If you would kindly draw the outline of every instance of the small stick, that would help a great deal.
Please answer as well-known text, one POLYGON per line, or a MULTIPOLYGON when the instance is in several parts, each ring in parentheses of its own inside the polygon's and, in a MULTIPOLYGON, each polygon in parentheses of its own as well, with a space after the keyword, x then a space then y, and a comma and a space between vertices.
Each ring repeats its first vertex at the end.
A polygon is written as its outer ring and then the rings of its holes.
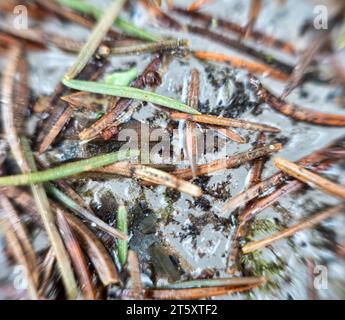
POLYGON ((195 57, 203 60, 220 62, 224 63, 228 63, 232 66, 236 68, 243 69, 247 70, 248 72, 263 75, 267 75, 277 80, 286 81, 289 75, 281 71, 275 69, 265 64, 247 60, 233 56, 221 54, 213 52, 205 51, 194 51, 193 54, 195 57))
POLYGON ((252 242, 245 245, 242 249, 243 253, 247 254, 265 247, 275 242, 284 238, 289 237, 298 232, 306 228, 310 228, 335 215, 345 210, 345 204, 341 204, 330 208, 324 211, 309 218, 307 218, 300 222, 282 231, 276 233, 264 239, 252 242))
POLYGON ((250 79, 250 84, 257 96, 274 109, 279 112, 298 121, 302 121, 325 126, 345 126, 345 116, 343 115, 328 114, 312 110, 313 109, 306 108, 290 103, 284 102, 286 101, 280 99, 271 92, 260 83, 260 81, 253 76, 251 80, 250 79))
MULTIPOLYGON (((243 164, 273 153, 278 152, 281 148, 281 144, 274 144, 276 145, 271 145, 251 150, 232 156, 230 156, 225 159, 217 160, 205 165, 199 165, 197 168, 197 173, 199 176, 215 172, 224 169, 228 169, 237 167, 243 164)), ((179 169, 171 173, 183 179, 192 179, 192 173, 190 169, 179 169)))
POLYGON ((127 0, 115 0, 112 5, 106 12, 94 29, 87 42, 84 46, 80 52, 76 61, 67 73, 64 78, 68 80, 75 78, 84 68, 93 55, 96 51, 107 32, 111 28, 112 24, 116 18, 126 1, 127 0))
POLYGON ((86 252, 100 279, 103 285, 106 286, 119 283, 120 281, 118 273, 112 260, 104 246, 91 230, 90 230, 77 218, 68 212, 64 212, 65 216, 74 233, 75 233, 82 247, 86 252))
MULTIPOLYGON (((172 9, 179 14, 183 15, 198 21, 199 22, 203 22, 207 27, 212 24, 213 20, 217 22, 217 26, 226 30, 234 33, 243 38, 246 34, 246 28, 238 24, 229 21, 228 19, 226 20, 208 15, 204 13, 194 11, 192 12, 179 8, 172 9)), ((252 30, 252 32, 247 35, 249 39, 260 42, 269 46, 274 47, 281 50, 286 53, 290 54, 294 54, 296 50, 293 44, 288 42, 277 39, 274 36, 268 35, 256 30, 252 30)))
POLYGON ((294 177, 294 178, 307 184, 311 187, 319 189, 329 194, 341 199, 345 199, 345 187, 335 183, 308 170, 283 158, 275 158, 274 161, 275 166, 287 174, 294 177))
POLYGON ((227 126, 231 127, 240 128, 251 131, 260 131, 271 132, 275 133, 280 132, 280 129, 270 126, 263 124, 256 123, 238 119, 226 118, 215 116, 200 114, 189 114, 177 112, 171 112, 170 117, 174 120, 187 120, 195 122, 215 125, 220 126, 227 126))
POLYGON ((111 55, 126 55, 130 54, 135 55, 146 53, 153 53, 163 51, 171 51, 179 49, 184 49, 188 48, 189 44, 188 40, 181 39, 174 40, 165 40, 159 41, 152 43, 147 43, 135 45, 120 47, 111 48, 111 55))
POLYGON ((96 291, 91 279, 91 275, 87 267, 87 263, 79 245, 66 219, 62 210, 56 210, 57 222, 58 226, 67 250, 69 253, 76 274, 79 280, 80 287, 83 294, 84 299, 89 300, 96 300, 96 291))
POLYGON ((128 263, 130 271, 130 274, 132 282, 132 288, 135 300, 136 299, 143 299, 143 291, 141 279, 141 275, 139 262, 137 254, 132 250, 128 250, 128 263))

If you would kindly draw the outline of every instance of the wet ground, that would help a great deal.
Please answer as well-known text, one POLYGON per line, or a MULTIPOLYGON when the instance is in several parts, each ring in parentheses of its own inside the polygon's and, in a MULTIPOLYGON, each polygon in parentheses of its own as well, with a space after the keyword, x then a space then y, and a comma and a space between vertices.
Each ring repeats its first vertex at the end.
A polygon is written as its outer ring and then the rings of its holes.
MULTIPOLYGON (((236 169, 230 169, 201 178, 196 181, 203 189, 205 193, 201 199, 196 200, 191 197, 163 187, 142 187, 137 180, 116 177, 102 181, 90 180, 74 181, 77 189, 99 216, 114 225, 117 203, 124 202, 129 206, 131 238, 129 245, 140 254, 145 281, 150 284, 152 280, 159 284, 198 276, 207 272, 216 276, 226 276, 225 270, 226 260, 236 226, 229 211, 226 216, 219 211, 227 199, 245 189, 250 169, 248 164, 236 169), (168 260, 161 264, 162 257, 168 260)), ((156 92, 181 100, 185 99, 191 69, 196 68, 201 74, 200 110, 204 113, 234 117, 272 125, 282 129, 280 134, 268 137, 269 142, 279 141, 284 145, 278 155, 294 161, 327 144, 345 133, 342 129, 327 128, 294 121, 274 111, 266 104, 258 104, 256 99, 248 88, 246 72, 233 69, 217 63, 203 63, 193 58, 176 55, 170 64, 156 92)), ((345 239, 344 225, 345 217, 341 215, 322 223, 319 227, 301 232, 287 240, 283 240, 246 258, 245 262, 252 275, 267 277, 269 281, 266 286, 244 295, 231 295, 227 299, 307 299, 307 258, 312 258, 316 265, 326 266, 328 270, 328 289, 318 290, 319 298, 345 298, 345 262, 334 253, 336 243, 342 243, 345 239)), ((253 224, 253 238, 262 238, 317 211, 325 205, 337 203, 335 199, 317 191, 305 190, 286 197, 277 204, 261 213, 253 224)), ((306 20, 313 17, 314 4, 308 1, 292 0, 283 5, 276 1, 264 1, 265 5, 256 28, 282 39, 289 40, 299 48, 303 48, 308 41, 308 37, 299 37, 299 31, 306 20)), ((29 58, 32 69, 31 82, 35 96, 51 94, 54 88, 75 58, 51 47, 49 51, 32 53, 29 58)), ((345 94, 340 86, 309 82, 291 93, 289 101, 324 112, 345 114, 345 105, 336 98, 345 94)), ((84 144, 67 136, 49 151, 47 156, 51 162, 91 156, 97 152, 116 150, 118 144, 114 141, 106 145, 95 142, 84 144)), ((133 16, 135 23, 162 35, 190 39, 192 50, 205 50, 231 54, 235 52, 219 44, 215 44, 204 38, 153 26, 151 19, 138 9, 133 16)), ((246 23, 249 1, 223 0, 207 6, 207 12, 215 16, 227 18, 242 24, 246 23)), ((168 125, 163 111, 150 104, 145 104, 134 114, 131 123, 141 122, 164 127, 168 125)), ((109 70, 126 69, 134 63, 140 71, 153 59, 150 54, 123 58, 113 56, 109 70)), ((71 26, 52 20, 47 23, 47 29, 57 30, 81 40, 87 37, 89 31, 71 26)), ((248 144, 240 145, 230 141, 223 141, 221 145, 233 154, 247 150, 253 145, 257 136, 244 131, 237 131, 248 138, 248 144)), ((328 171, 326 176, 345 185, 344 166, 338 165, 328 171)), ((284 84, 263 78, 263 82, 278 95, 282 92, 284 84)), ((267 177, 277 171, 271 161, 266 161, 263 177, 267 177)), ((202 156, 199 163, 205 163, 217 159, 217 154, 212 152, 202 156)), ((293 65, 297 60, 273 51, 274 56, 293 65)), ((5 268, 0 267, 0 277, 7 275, 5 268)), ((187 2, 174 0, 176 4, 185 7, 187 2)), ((0 266, 6 265, 0 253, 0 266)), ((79 125, 76 120, 70 126, 79 125)), ((186 20, 176 15, 181 22, 186 20)), ((79 115, 80 121, 86 116, 79 115)))

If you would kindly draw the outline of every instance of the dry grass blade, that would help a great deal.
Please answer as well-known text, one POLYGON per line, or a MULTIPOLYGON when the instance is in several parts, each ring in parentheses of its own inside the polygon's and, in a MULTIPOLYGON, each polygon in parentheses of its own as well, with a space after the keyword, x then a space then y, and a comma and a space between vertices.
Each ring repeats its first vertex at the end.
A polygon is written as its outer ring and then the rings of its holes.
POLYGON ((2 90, 1 94, 2 110, 2 122, 5 133, 6 139, 13 155, 18 165, 23 172, 29 172, 30 170, 22 150, 20 143, 16 126, 15 117, 15 102, 14 97, 15 79, 20 59, 24 59, 22 58, 23 52, 19 46, 12 46, 8 53, 9 60, 5 69, 2 81, 2 90))
POLYGON ((82 247, 87 254, 99 277, 105 287, 106 286, 119 283, 119 278, 118 273, 112 260, 104 246, 91 230, 90 230, 76 217, 69 213, 65 212, 65 216, 74 233, 75 233, 82 247))
POLYGON ((265 64, 247 60, 233 56, 226 55, 214 52, 204 51, 194 51, 193 54, 195 57, 203 60, 227 63, 233 67, 246 70, 251 73, 269 76, 277 80, 284 81, 288 79, 288 75, 281 71, 275 69, 265 64))
POLYGON ((0 229, 2 229, 5 234, 7 241, 8 245, 10 248, 14 257, 18 264, 25 268, 26 278, 28 287, 28 291, 31 299, 36 300, 40 298, 39 294, 37 290, 37 284, 31 274, 31 270, 28 262, 26 258, 25 252, 21 245, 19 240, 16 235, 15 231, 7 220, 7 219, 1 217, 2 213, 0 210, 0 229))
POLYGON ((174 112, 169 115, 174 120, 187 120, 195 122, 200 123, 210 124, 220 126, 227 126, 231 127, 240 128, 251 131, 256 131, 271 132, 275 133, 280 132, 280 129, 270 126, 263 124, 242 120, 208 115, 195 115, 177 112, 174 112))
POLYGON ((96 300, 96 291, 94 286, 92 282, 91 275, 87 267, 87 263, 79 245, 66 219, 62 210, 58 209, 56 212, 57 219, 57 223, 59 228, 68 252, 70 256, 74 269, 79 281, 80 288, 82 292, 83 298, 87 300, 96 300))
POLYGON ((274 161, 275 166, 287 174, 294 177, 294 178, 307 184, 313 188, 317 188, 329 194, 337 197, 341 199, 345 199, 345 187, 335 183, 312 172, 298 165, 283 158, 275 158, 274 161))
POLYGON ((28 238, 27 232, 12 204, 7 197, 0 193, 0 203, 2 210, 2 215, 5 220, 6 218, 9 225, 10 225, 14 232, 23 250, 24 254, 24 258, 27 262, 28 270, 29 268, 30 275, 36 288, 38 288, 39 278, 37 259, 31 244, 28 238))
MULTIPOLYGON (((212 25, 213 21, 216 21, 218 27, 236 34, 241 37, 244 37, 246 34, 246 28, 238 24, 220 18, 216 18, 210 15, 204 13, 198 12, 189 12, 186 10, 178 8, 174 8, 174 11, 178 13, 203 23, 207 26, 212 25)), ((256 30, 252 30, 251 34, 247 34, 248 39, 256 41, 281 50, 286 53, 290 54, 294 54, 296 50, 293 44, 275 38, 274 36, 268 35, 256 30)))
POLYGON ((137 254, 132 250, 128 250, 128 264, 130 272, 130 274, 132 282, 132 288, 135 300, 136 299, 143 299, 143 289, 141 279, 141 275, 139 262, 137 254))
POLYGON ((281 113, 296 120, 301 121, 307 122, 319 125, 330 126, 345 126, 345 116, 341 115, 329 114, 320 112, 307 108, 302 107, 291 103, 286 102, 280 99, 262 85, 258 79, 252 77, 250 84, 257 96, 264 102, 271 106, 272 108, 281 113))
POLYGON ((245 245, 242 249, 243 253, 246 254, 255 251, 272 244, 273 243, 284 238, 291 236, 296 233, 307 228, 310 228, 335 215, 345 210, 345 204, 339 204, 341 205, 335 206, 302 221, 282 231, 278 232, 273 235, 261 240, 251 242, 245 245))
MULTIPOLYGON (((55 255, 65 289, 66 295, 69 299, 76 299, 78 294, 77 285, 74 276, 69 257, 67 253, 55 223, 55 219, 51 210, 47 196, 42 184, 33 184, 31 187, 34 198, 45 229, 46 231, 55 255)), ((31 171, 34 172, 37 170, 34 158, 30 149, 28 141, 24 139, 22 139, 24 153, 29 164, 31 171)))
POLYGON ((152 299, 171 300, 194 299, 200 299, 209 298, 217 296, 223 296, 228 295, 233 293, 249 291, 262 285, 267 281, 263 279, 255 284, 240 286, 229 286, 209 287, 201 288, 179 289, 149 289, 145 291, 145 298, 152 299))
MULTIPOLYGON (((220 170, 234 168, 239 166, 243 164, 254 160, 255 159, 270 155, 275 152, 278 152, 281 148, 281 144, 277 144, 273 145, 269 145, 264 147, 251 150, 233 156, 229 156, 224 159, 214 161, 208 164, 202 165, 197 166, 197 173, 199 176, 204 175, 215 172, 220 170)), ((182 179, 192 179, 192 173, 190 169, 179 169, 171 173, 171 174, 175 175, 182 179)))
MULTIPOLYGON (((198 157, 196 129, 196 124, 187 120, 186 125, 186 148, 187 154, 191 167, 194 179, 197 177, 196 172, 197 159, 198 157)), ((191 77, 188 92, 188 99, 187 104, 194 109, 198 110, 199 100, 199 88, 200 86, 199 73, 196 69, 192 69, 191 77)))
POLYGON ((112 5, 106 12, 94 29, 87 42, 84 46, 80 52, 76 61, 70 69, 65 76, 65 79, 74 79, 83 69, 96 51, 104 37, 108 31, 111 27, 116 18, 126 1, 127 0, 115 0, 112 5))

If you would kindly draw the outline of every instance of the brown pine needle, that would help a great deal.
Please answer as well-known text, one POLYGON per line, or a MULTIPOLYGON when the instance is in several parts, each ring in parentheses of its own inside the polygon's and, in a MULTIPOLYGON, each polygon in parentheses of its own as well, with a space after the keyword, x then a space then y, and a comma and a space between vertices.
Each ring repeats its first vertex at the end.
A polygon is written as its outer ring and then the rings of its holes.
POLYGON ((149 289, 145 291, 145 298, 149 299, 168 300, 181 300, 186 299, 190 300, 209 298, 219 296, 223 296, 235 293, 249 291, 262 285, 267 281, 263 278, 255 284, 246 285, 242 286, 221 286, 200 288, 180 289, 149 289))
POLYGON ((38 288, 39 280, 38 266, 36 256, 29 240, 27 232, 18 215, 15 209, 12 204, 4 194, 0 194, 0 203, 2 210, 2 214, 3 218, 7 220, 8 224, 10 225, 14 232, 23 250, 25 258, 33 283, 36 289, 38 288))
MULTIPOLYGON (((194 180, 197 176, 196 171, 196 167, 198 156, 196 128, 196 124, 194 122, 186 121, 186 136, 185 134, 186 143, 185 141, 187 155, 189 160, 194 180)), ((187 104, 194 109, 198 110, 199 100, 199 88, 200 86, 199 73, 197 69, 193 69, 191 73, 191 78, 188 91, 188 98, 187 104)))
POLYGON ((66 79, 74 79, 81 72, 92 57, 93 54, 95 53, 101 42, 111 27, 126 1, 127 0, 114 0, 112 5, 105 13, 101 20, 97 24, 94 29, 88 40, 80 52, 77 59, 65 76, 66 79))
MULTIPOLYGON (((257 197, 282 183, 287 179, 283 172, 279 172, 259 183, 251 187, 247 190, 229 199, 225 204, 222 210, 224 213, 228 210, 231 210, 236 208, 257 197)), ((341 137, 341 138, 333 142, 329 145, 321 149, 314 152, 298 161, 298 164, 307 167, 315 163, 319 163, 325 160, 325 156, 328 157, 335 158, 332 153, 341 151, 338 146, 342 144, 345 138, 345 137, 341 137)))
POLYGON ((199 10, 200 9, 206 4, 214 2, 214 0, 195 0, 188 8, 187 10, 190 12, 199 10))
MULTIPOLYGON (((85 129, 79 134, 80 140, 90 140, 96 137, 102 131, 106 129, 110 126, 115 126, 119 116, 131 106, 134 101, 130 99, 121 99, 116 105, 116 106, 100 119, 94 123, 91 127, 85 129)), ((158 57, 153 59, 143 72, 134 82, 131 87, 143 89, 147 84, 151 84, 147 80, 149 76, 153 76, 157 75, 158 70, 161 64, 161 59, 162 58, 158 57)))
POLYGON ((132 250, 128 250, 128 264, 131 278, 132 282, 132 286, 133 294, 135 299, 143 299, 143 289, 142 285, 141 278, 140 266, 137 254, 132 250))
POLYGON ((251 242, 245 245, 242 249, 243 253, 246 254, 260 249, 272 244, 273 243, 284 238, 289 237, 298 232, 307 228, 310 228, 335 215, 345 210, 345 204, 341 204, 336 206, 335 206, 304 220, 282 231, 276 233, 271 236, 261 240, 251 242))
POLYGON ((16 161, 22 172, 26 173, 30 171, 30 169, 28 165, 21 147, 18 135, 18 131, 16 127, 15 116, 15 112, 16 106, 14 105, 15 101, 14 97, 15 79, 20 59, 23 59, 23 52, 19 46, 14 46, 9 49, 8 55, 8 62, 4 71, 2 82, 1 103, 2 101, 2 122, 7 142, 16 161))
POLYGON ((194 51, 193 54, 195 57, 203 60, 219 62, 225 63, 229 63, 233 67, 246 70, 251 73, 270 76, 274 79, 284 81, 288 79, 288 75, 265 64, 257 62, 247 60, 233 56, 206 51, 194 51))
POLYGON ((57 219, 57 223, 59 227, 62 237, 70 256, 76 274, 79 280, 80 288, 82 292, 84 299, 89 300, 96 300, 96 291, 94 286, 92 282, 91 275, 88 269, 86 261, 78 242, 73 233, 66 219, 62 210, 58 209, 56 212, 57 219))
MULTIPOLYGON (((211 25, 213 21, 216 21, 218 27, 231 32, 239 36, 240 37, 244 37, 246 34, 246 28, 238 24, 231 22, 227 19, 226 20, 199 12, 190 12, 184 9, 178 8, 174 8, 175 12, 202 23, 207 27, 211 25)), ((281 50, 286 53, 290 54, 294 54, 296 50, 293 44, 288 42, 277 39, 273 35, 268 35, 256 30, 252 30, 252 32, 246 36, 250 39, 256 41, 281 50)))
POLYGON ((17 238, 15 230, 12 227, 8 220, 2 217, 2 213, 0 210, 0 229, 2 229, 5 234, 7 241, 9 247, 17 263, 21 266, 25 268, 26 277, 28 289, 28 292, 32 300, 37 300, 40 298, 39 294, 37 290, 37 284, 32 276, 30 267, 25 254, 25 249, 21 245, 19 239, 17 238))
POLYGON ((341 199, 345 199, 345 187, 335 183, 308 170, 298 165, 283 158, 275 158, 274 161, 275 166, 287 174, 294 177, 294 178, 307 184, 311 187, 319 189, 329 194, 341 199))
POLYGON ((104 246, 92 231, 87 228, 80 220, 71 214, 65 211, 65 216, 74 233, 75 233, 82 247, 87 254, 99 277, 103 285, 106 286, 119 283, 120 279, 118 273, 112 260, 104 246))
POLYGON ((286 102, 282 100, 276 96, 261 84, 259 80, 254 77, 251 78, 250 84, 254 91, 257 96, 264 102, 271 106, 272 108, 281 113, 296 120, 301 121, 307 122, 319 125, 330 126, 345 126, 345 115, 328 114, 316 111, 312 109, 306 108, 290 103, 286 102))
POLYGON ((262 0, 251 0, 251 3, 249 15, 249 21, 246 27, 246 31, 245 38, 249 38, 254 28, 254 26, 262 8, 262 0))
POLYGON ((172 112, 170 115, 171 119, 176 120, 187 120, 195 122, 200 123, 210 124, 220 126, 226 126, 231 127, 240 128, 251 131, 259 131, 276 133, 280 132, 280 129, 270 126, 264 124, 256 123, 238 119, 227 118, 202 114, 198 115, 194 115, 178 112, 172 112))
POLYGON ((93 171, 95 172, 104 173, 108 173, 121 175, 129 177, 136 177, 150 183, 167 186, 195 197, 200 197, 202 194, 202 190, 197 186, 187 181, 181 180, 179 176, 174 176, 161 170, 147 166, 141 165, 134 165, 130 163, 126 162, 121 162, 113 165, 107 166, 93 171))
MULTIPOLYGON (((238 264, 240 256, 239 257, 240 249, 240 242, 242 238, 243 234, 247 234, 248 224, 246 230, 242 230, 238 227, 232 240, 231 246, 227 260, 227 272, 230 274, 234 274, 236 271, 236 267, 238 264)), ((257 184, 261 181, 261 177, 265 162, 266 158, 258 158, 253 161, 251 172, 250 175, 249 188, 250 188, 257 184)), ((257 140, 256 147, 260 147, 264 146, 266 139, 265 133, 260 133, 257 140)), ((254 201, 247 203, 246 208, 251 207, 254 201)))
MULTIPOLYGON (((199 176, 204 175, 225 169, 235 168, 243 164, 254 160, 255 159, 270 155, 275 152, 278 152, 281 148, 281 144, 277 144, 273 145, 269 145, 264 147, 251 150, 231 156, 226 157, 225 159, 217 160, 207 164, 197 166, 197 173, 199 176)), ((179 169, 171 173, 172 174, 177 176, 182 179, 192 179, 192 174, 191 169, 179 169)))

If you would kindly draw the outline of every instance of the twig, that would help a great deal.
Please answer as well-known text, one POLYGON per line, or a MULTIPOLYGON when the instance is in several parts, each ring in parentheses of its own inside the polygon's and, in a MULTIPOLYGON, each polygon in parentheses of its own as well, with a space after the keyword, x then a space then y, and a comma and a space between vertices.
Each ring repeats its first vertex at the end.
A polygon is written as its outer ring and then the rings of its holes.
POLYGON ((345 204, 340 204, 340 205, 333 207, 313 216, 302 221, 282 231, 278 232, 271 236, 261 240, 251 242, 245 245, 242 249, 243 253, 246 254, 258 250, 271 244, 281 239, 291 236, 296 233, 304 229, 313 227, 313 226, 318 224, 323 221, 345 210, 345 204))
POLYGON ((238 119, 226 118, 215 116, 200 114, 190 114, 174 112, 170 114, 171 119, 176 120, 187 120, 195 122, 215 125, 220 126, 227 126, 231 127, 240 128, 251 131, 260 131, 271 132, 276 133, 281 131, 277 128, 270 126, 238 119))
POLYGON ((283 158, 275 158, 274 161, 275 166, 287 174, 309 185, 310 187, 319 189, 329 194, 337 197, 341 199, 345 199, 345 187, 335 183, 308 170, 283 158))
POLYGON ((104 15, 100 21, 94 29, 87 42, 84 46, 80 52, 76 61, 63 78, 67 80, 75 78, 83 69, 96 51, 102 40, 110 28, 113 22, 119 13, 126 1, 127 0, 116 0, 109 9, 104 15))

